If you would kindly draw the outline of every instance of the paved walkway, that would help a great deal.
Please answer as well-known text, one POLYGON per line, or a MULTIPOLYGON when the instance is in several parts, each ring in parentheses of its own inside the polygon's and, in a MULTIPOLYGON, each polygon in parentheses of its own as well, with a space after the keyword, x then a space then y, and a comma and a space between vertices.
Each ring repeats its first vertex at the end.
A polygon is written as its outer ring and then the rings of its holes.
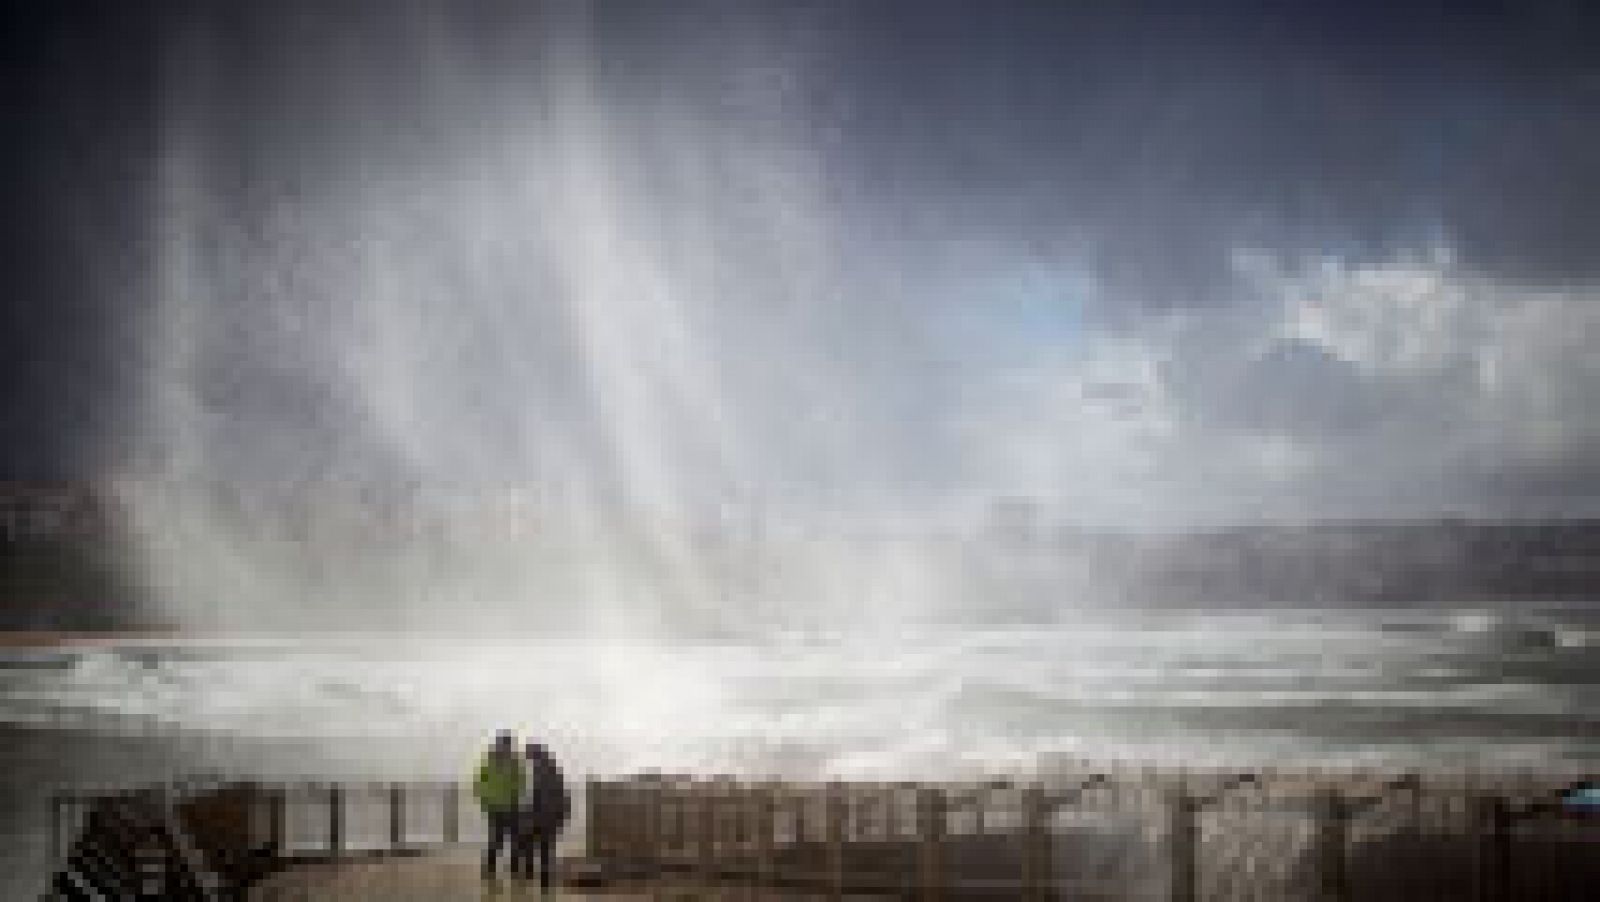
MULTIPOLYGON (((669 881, 580 890, 558 888, 543 896, 536 882, 513 881, 503 876, 490 883, 479 877, 477 855, 468 849, 413 857, 300 867, 279 875, 251 892, 250 902, 310 902, 323 900, 401 902, 446 902, 450 900, 471 900, 485 902, 519 902, 523 900, 603 900, 609 902, 628 900, 707 900, 711 902, 798 902, 830 898, 821 894, 730 886, 712 887, 687 881, 669 881)), ((849 895, 845 899, 883 898, 849 895)))

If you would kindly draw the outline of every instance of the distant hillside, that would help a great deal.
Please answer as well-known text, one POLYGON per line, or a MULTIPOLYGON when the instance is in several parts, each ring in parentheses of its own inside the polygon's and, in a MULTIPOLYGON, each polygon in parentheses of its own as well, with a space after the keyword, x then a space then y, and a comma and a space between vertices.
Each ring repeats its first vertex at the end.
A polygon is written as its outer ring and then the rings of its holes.
POLYGON ((54 536, 0 541, 0 630, 104 630, 149 626, 138 619, 131 580, 114 544, 102 537, 54 536))
POLYGON ((1391 605, 1524 600, 1600 600, 1600 520, 1491 521, 1421 520, 1311 523, 1297 526, 1263 525, 1171 536, 1114 535, 1078 532, 1024 540, 992 540, 999 559, 988 568, 1002 576, 1009 567, 1037 574, 1027 594, 1047 587, 1054 572, 1074 575, 1080 584, 1135 605, 1249 604, 1254 605, 1347 604, 1391 605))

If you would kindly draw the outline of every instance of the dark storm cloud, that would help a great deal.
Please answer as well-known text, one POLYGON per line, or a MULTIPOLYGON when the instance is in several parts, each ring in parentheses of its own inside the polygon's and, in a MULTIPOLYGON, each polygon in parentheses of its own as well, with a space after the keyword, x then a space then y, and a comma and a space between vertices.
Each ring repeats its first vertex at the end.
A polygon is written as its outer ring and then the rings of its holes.
POLYGON ((0 476, 47 478, 77 475, 97 465, 94 446, 118 426, 118 401, 130 373, 118 310, 138 303, 148 247, 139 215, 153 157, 154 24, 147 11, 131 4, 10 3, 0 15, 0 91, 7 123, 0 139, 0 187, 6 206, 0 220, 5 271, 0 310, 0 476))
MULTIPOLYGON (((125 455, 116 427, 142 354, 127 334, 151 300, 155 180, 173 121, 197 123, 205 186, 230 222, 204 236, 209 248, 284 246, 309 257, 261 268, 301 274, 282 310, 244 305, 262 292, 218 250, 209 260, 217 293, 196 401, 239 426, 247 446, 253 413, 346 422, 349 401, 327 386, 296 383, 293 356, 233 356, 234 348, 288 344, 262 324, 337 308, 342 284, 377 227, 361 215, 396 186, 463 193, 491 184, 510 122, 537 141, 559 138, 561 112, 545 87, 563 52, 581 54, 612 124, 607 175, 619 196, 644 199, 633 224, 672 260, 717 251, 707 338, 731 346, 729 392, 763 400, 761 328, 839 349, 828 364, 921 481, 939 483, 965 452, 950 446, 951 406, 988 404, 984 376, 1124 340, 1147 345, 1152 381, 1118 371, 1085 375, 1062 393, 1135 425, 1173 403, 1172 422, 1221 443, 1205 452, 1225 460, 1238 436, 1294 439, 1308 459, 1356 447, 1415 468, 1415 448, 1452 434, 1445 420, 1506 423, 1463 454, 1457 475, 1498 497, 1548 484, 1589 484, 1577 461, 1591 408, 1578 394, 1550 403, 1543 458, 1512 463, 1507 409, 1588 377, 1539 316, 1514 314, 1516 291, 1478 290, 1458 330, 1437 340, 1468 348, 1417 369, 1282 329, 1295 304, 1240 274, 1237 252, 1263 252, 1292 270, 1306 257, 1381 268, 1415 248, 1449 247, 1452 279, 1584 294, 1599 276, 1600 78, 1592 19, 1580 4, 957 3, 907 2, 592 4, 585 45, 548 41, 548 3, 39 4, 7 13, 8 84, 19 124, 4 147, 11 208, 4 224, 14 287, 1 308, 0 470, 81 469, 125 455), (826 234, 811 282, 785 269, 782 166, 740 180, 741 165, 784 157, 826 234), (1493 368, 1518 374, 1511 401, 1471 388, 1493 368), (315 211, 303 228, 267 225, 288 208, 315 211), (1507 362, 1507 350, 1550 355, 1547 369, 1507 362), (1501 323, 1502 345, 1479 336, 1472 317, 1501 323), (1497 475, 1498 455, 1538 478, 1497 475)), ((507 286, 471 273, 475 258, 428 245, 426 227, 395 241, 436 264, 442 282, 492 295, 507 286)), ((466 364, 496 336, 465 327, 430 351, 464 398, 483 390, 466 364)), ((573 351, 554 328, 540 332, 539 383, 575 396, 573 351)), ((1157 469, 1177 451, 1149 451, 1157 469)))
POLYGON ((853 120, 865 134, 863 192, 882 192, 906 228, 940 230, 962 220, 1044 246, 1046 254, 1075 248, 1118 286, 1107 314, 1232 299, 1227 251, 1237 245, 1381 255, 1387 248, 1439 236, 1456 243, 1466 265, 1490 274, 1547 281, 1585 280, 1595 276, 1600 225, 1578 213, 1598 198, 1600 66, 1585 49, 1596 32, 1577 6, 1508 10, 1329 3, 1323 11, 1302 4, 1040 5, 983 16, 965 4, 876 5, 871 23, 851 32, 861 90, 853 120))

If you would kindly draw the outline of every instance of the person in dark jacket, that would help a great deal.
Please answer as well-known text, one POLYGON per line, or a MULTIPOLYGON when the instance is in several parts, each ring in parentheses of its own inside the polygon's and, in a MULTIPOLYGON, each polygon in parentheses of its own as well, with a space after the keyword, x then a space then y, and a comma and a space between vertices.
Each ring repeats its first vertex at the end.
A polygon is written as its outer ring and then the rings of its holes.
POLYGON ((516 753, 514 736, 507 731, 497 735, 494 742, 477 769, 473 785, 474 795, 487 819, 488 836, 481 871, 486 879, 493 877, 499 849, 503 845, 512 848, 512 869, 514 873, 519 802, 525 791, 524 768, 516 753))
POLYGON ((536 853, 539 860, 540 886, 548 891, 553 881, 553 849, 570 813, 570 799, 561 769, 545 746, 531 741, 525 748, 526 766, 524 790, 518 812, 518 826, 512 853, 512 874, 531 879, 536 853))

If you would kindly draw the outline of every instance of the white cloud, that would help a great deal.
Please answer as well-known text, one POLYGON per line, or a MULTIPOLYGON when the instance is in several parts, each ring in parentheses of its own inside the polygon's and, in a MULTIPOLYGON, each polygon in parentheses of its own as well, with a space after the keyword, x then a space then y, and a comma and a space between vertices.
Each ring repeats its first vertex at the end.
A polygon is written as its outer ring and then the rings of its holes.
POLYGON ((1422 515, 1459 510, 1498 513, 1507 505, 1584 506, 1593 450, 1600 446, 1600 359, 1591 350, 1600 335, 1600 300, 1592 290, 1529 290, 1465 272, 1446 248, 1370 262, 1318 256, 1292 260, 1239 252, 1233 262, 1246 298, 1238 311, 1173 311, 1132 332, 1092 334, 1083 353, 1059 360, 1025 385, 1012 384, 966 415, 968 447, 979 481, 999 492, 1049 494, 1084 518, 1148 524, 1257 515, 1294 516, 1422 515), (1564 498, 1516 499, 1496 487, 1534 483, 1564 498))

